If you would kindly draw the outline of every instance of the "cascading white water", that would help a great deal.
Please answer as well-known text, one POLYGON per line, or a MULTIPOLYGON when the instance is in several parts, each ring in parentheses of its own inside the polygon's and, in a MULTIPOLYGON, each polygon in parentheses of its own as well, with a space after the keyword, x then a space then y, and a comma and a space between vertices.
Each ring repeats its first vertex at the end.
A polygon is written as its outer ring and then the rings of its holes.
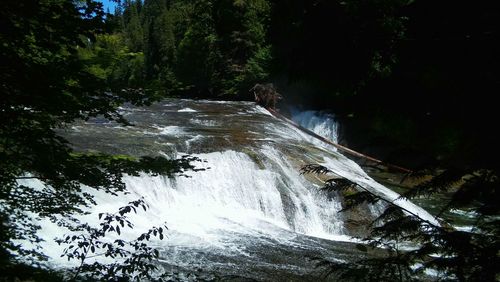
POLYGON ((301 126, 310 130, 321 136, 326 138, 336 143, 338 142, 338 125, 336 121, 334 116, 331 114, 319 111, 302 111, 292 110, 292 120, 301 126))
MULTIPOLYGON (((368 177, 364 171, 352 161, 341 162, 328 160, 324 164, 337 174, 353 181, 376 194, 382 196, 386 199, 415 214, 420 217, 428 220, 432 223, 438 225, 437 220, 423 210, 404 198, 400 198, 399 194, 387 188, 368 177), (346 163, 348 167, 345 167, 346 163)), ((323 137, 336 143, 338 142, 338 125, 333 115, 331 114, 319 111, 292 111, 292 120, 303 127, 310 130, 323 137)), ((318 140, 311 141, 321 146, 325 146, 332 150, 336 148, 318 140)))
MULTIPOLYGON (((154 154, 177 156, 182 152, 191 154, 207 161, 196 166, 209 168, 204 171, 186 173, 189 177, 177 177, 173 179, 143 175, 139 177, 124 177, 130 194, 114 197, 88 188, 99 204, 83 219, 94 225, 98 225, 97 214, 101 212, 114 212, 128 202, 143 197, 150 210, 131 216, 136 228, 123 235, 131 238, 150 227, 166 222, 169 229, 166 240, 152 242, 165 252, 162 260, 165 264, 189 267, 198 264, 218 268, 221 257, 230 257, 232 262, 224 264, 228 271, 234 261, 246 256, 247 260, 239 264, 251 263, 252 268, 278 260, 272 250, 280 246, 298 258, 303 255, 301 250, 316 250, 322 252, 330 247, 323 247, 322 242, 307 236, 334 240, 329 242, 351 240, 344 226, 340 202, 319 190, 320 181, 312 182, 299 173, 300 166, 309 163, 319 163, 325 165, 338 174, 392 200, 399 195, 370 179, 359 166, 342 155, 318 144, 307 135, 293 127, 275 118, 264 109, 249 102, 228 102, 172 100, 144 109, 122 108, 123 114, 136 125, 130 128, 118 127, 112 124, 91 123, 75 125, 72 131, 64 133, 80 150, 91 148, 112 153, 123 153, 135 155, 154 154)), ((335 141, 337 137, 335 124, 331 115, 323 119, 311 112, 299 115, 298 122, 335 141)), ((46 251, 56 260, 62 248, 50 242, 51 238, 65 232, 48 222, 42 222, 42 235, 47 240, 46 251)), ((424 217, 433 218, 418 207, 407 201, 400 204, 424 217)), ((303 262, 283 263, 284 270, 303 262)))

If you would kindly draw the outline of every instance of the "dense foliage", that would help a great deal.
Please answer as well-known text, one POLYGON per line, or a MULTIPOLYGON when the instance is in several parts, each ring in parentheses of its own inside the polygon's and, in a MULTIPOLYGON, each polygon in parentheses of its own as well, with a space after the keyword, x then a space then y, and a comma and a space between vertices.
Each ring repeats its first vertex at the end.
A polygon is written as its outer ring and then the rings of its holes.
POLYGON ((264 0, 238 1, 210 1, 204 0, 182 1, 166 1, 156 0, 136 1, 124 0, 114 14, 114 21, 117 27, 114 34, 104 36, 85 51, 88 57, 97 59, 110 52, 115 56, 98 62, 100 72, 110 81, 125 84, 131 87, 143 87, 151 93, 203 97, 211 97, 240 94, 247 91, 254 83, 268 78, 271 55, 271 47, 266 39, 270 17, 271 4, 264 0))
POLYGON ((305 91, 311 91, 312 87, 319 87, 340 95, 349 95, 357 92, 371 79, 389 76, 396 59, 393 52, 399 40, 403 38, 405 18, 399 11, 408 4, 404 1, 284 1, 262 0, 235 1, 231 0, 204 0, 176 1, 148 0, 142 1, 126 0, 121 3, 114 15, 115 31, 113 36, 120 38, 121 47, 135 55, 129 72, 123 72, 119 80, 130 83, 132 73, 134 80, 141 76, 142 86, 155 92, 202 97, 211 97, 223 95, 235 95, 248 99, 247 91, 253 84, 267 80, 273 80, 280 83, 282 87, 294 89, 298 87, 305 91))
POLYGON ((105 82, 106 77, 120 67, 104 63, 110 69, 99 69, 94 61, 105 60, 116 62, 122 57, 133 57, 122 50, 110 48, 116 45, 111 38, 102 45, 107 47, 102 52, 91 56, 79 52, 95 41, 96 35, 103 32, 106 27, 103 17, 102 4, 92 1, 76 2, 61 0, 27 1, 9 1, 3 1, 0 13, 0 90, 1 94, 0 105, 0 221, 0 272, 5 280, 33 278, 41 274, 40 280, 55 279, 44 277, 48 272, 22 271, 28 268, 36 268, 47 257, 38 250, 39 237, 36 232, 39 228, 35 219, 45 218, 66 225, 72 214, 82 212, 83 207, 94 204, 92 196, 82 190, 82 184, 112 194, 124 192, 125 188, 122 178, 124 174, 137 175, 140 171, 154 175, 161 174, 171 175, 193 168, 189 157, 178 160, 171 160, 155 157, 135 158, 73 151, 67 141, 57 133, 57 129, 77 119, 88 119, 98 115, 127 125, 126 121, 117 111, 117 107, 125 101, 138 105, 147 104, 153 99, 140 90, 128 91, 105 82))

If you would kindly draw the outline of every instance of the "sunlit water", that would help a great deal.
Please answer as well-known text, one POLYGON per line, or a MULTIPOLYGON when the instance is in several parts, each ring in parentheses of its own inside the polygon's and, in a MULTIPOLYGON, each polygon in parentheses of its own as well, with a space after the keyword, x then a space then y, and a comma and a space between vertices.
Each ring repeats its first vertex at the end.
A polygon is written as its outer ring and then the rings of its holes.
MULTIPOLYGON (((336 143, 338 142, 338 125, 335 119, 334 115, 325 112, 308 110, 310 111, 304 111, 292 110, 292 120, 301 126, 310 130, 321 136, 326 138, 336 143)), ((322 142, 319 140, 317 140, 311 137, 311 142, 322 142)))
MULTIPOLYGON (((300 175, 300 167, 305 164, 319 163, 328 167, 338 175, 349 179, 370 190, 391 200, 396 200, 398 195, 373 180, 355 163, 327 146, 322 146, 309 136, 269 114, 265 109, 249 102, 234 102, 167 100, 147 108, 123 107, 122 114, 136 126, 126 127, 98 119, 74 125, 63 133, 74 145, 77 150, 93 150, 138 156, 145 155, 159 155, 173 157, 190 154, 207 161, 195 165, 208 170, 187 173, 188 177, 173 178, 144 176, 124 178, 130 194, 115 197, 88 189, 95 195, 98 205, 83 219, 98 225, 97 214, 101 212, 114 212, 130 201, 143 197, 150 209, 132 217, 135 226, 134 230, 124 230, 124 236, 130 238, 155 225, 166 223, 169 229, 164 240, 153 240, 152 244, 162 251, 160 264, 165 271, 182 273, 179 279, 188 279, 188 273, 196 272, 197 279, 215 277, 243 277, 261 280, 315 280, 319 273, 315 272, 314 265, 306 256, 318 256, 340 260, 350 260, 360 254, 354 250, 350 231, 345 226, 339 198, 319 190, 321 182, 315 177, 300 175)), ((330 116, 322 119, 312 113, 299 114, 295 120, 335 141, 337 137, 334 120, 330 116)), ((67 232, 44 220, 42 234, 46 241, 44 251, 52 257, 51 263, 60 266, 72 265, 58 257, 63 249, 50 240, 55 236, 67 232)), ((426 212, 407 201, 397 200, 400 205, 433 221, 426 212)))

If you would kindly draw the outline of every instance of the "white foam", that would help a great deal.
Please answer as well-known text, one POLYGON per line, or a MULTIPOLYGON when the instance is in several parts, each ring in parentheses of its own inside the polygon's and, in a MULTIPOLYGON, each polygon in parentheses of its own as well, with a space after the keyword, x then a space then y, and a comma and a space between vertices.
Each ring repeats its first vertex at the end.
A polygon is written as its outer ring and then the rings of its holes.
POLYGON ((197 111, 191 108, 184 108, 177 111, 178 112, 197 112, 197 111))
POLYGON ((302 112, 294 112, 292 115, 292 120, 301 126, 314 132, 319 135, 336 143, 338 142, 338 126, 333 115, 321 112, 315 111, 304 111, 302 112))

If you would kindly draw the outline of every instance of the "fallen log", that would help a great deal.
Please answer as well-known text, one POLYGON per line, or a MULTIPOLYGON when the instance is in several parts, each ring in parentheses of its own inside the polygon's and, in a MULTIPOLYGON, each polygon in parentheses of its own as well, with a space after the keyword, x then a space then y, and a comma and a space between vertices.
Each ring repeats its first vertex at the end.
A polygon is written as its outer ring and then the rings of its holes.
POLYGON ((300 130, 313 137, 333 146, 342 151, 350 155, 357 157, 362 158, 375 163, 386 167, 392 169, 398 170, 402 172, 408 173, 412 173, 412 170, 399 166, 387 163, 375 158, 363 154, 341 145, 330 140, 322 136, 321 136, 310 130, 301 126, 293 121, 284 116, 275 110, 271 108, 267 107, 266 109, 274 116, 284 121, 300 130))

